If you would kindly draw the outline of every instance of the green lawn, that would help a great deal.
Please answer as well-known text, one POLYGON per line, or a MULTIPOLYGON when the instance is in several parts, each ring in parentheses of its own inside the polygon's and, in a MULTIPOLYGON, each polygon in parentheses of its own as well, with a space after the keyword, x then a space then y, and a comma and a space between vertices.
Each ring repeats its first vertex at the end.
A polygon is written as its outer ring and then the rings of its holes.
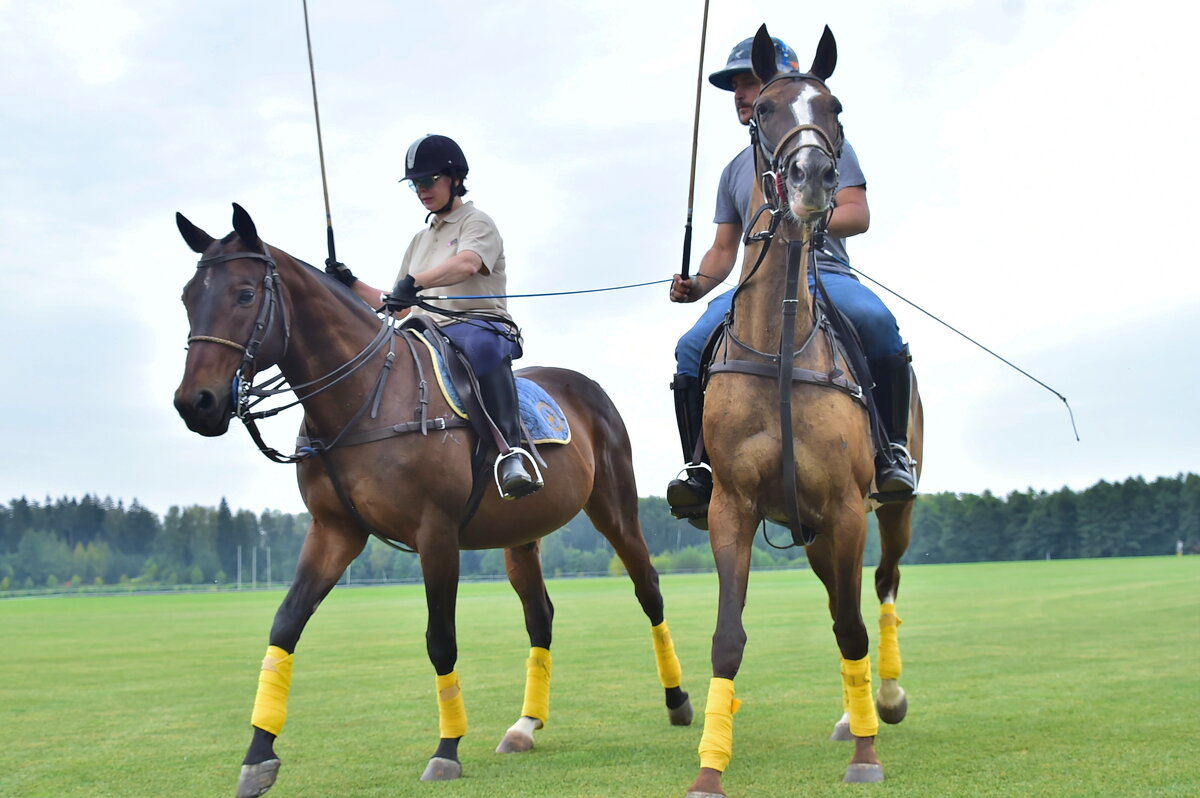
MULTIPOLYGON (((749 642, 737 688, 744 705, 735 720, 735 753, 724 783, 732 798, 845 795, 859 791, 888 796, 1200 796, 1200 774, 1194 752, 1200 729, 1200 563, 1200 557, 1038 562, 906 567, 898 606, 910 712, 902 726, 882 728, 877 745, 888 779, 882 786, 839 783, 851 749, 826 739, 841 710, 837 655, 821 586, 809 571, 755 573, 751 581, 746 617, 749 642)), ((336 589, 310 624, 298 650, 288 725, 276 746, 284 765, 272 796, 516 796, 681 798, 696 769, 716 593, 712 574, 663 577, 668 615, 698 716, 695 727, 670 728, 661 700, 648 628, 625 579, 557 580, 548 587, 557 609, 552 717, 530 755, 500 756, 492 750, 520 710, 527 645, 518 602, 506 584, 464 584, 459 597, 459 667, 472 729, 461 745, 464 779, 427 785, 416 780, 437 741, 433 671, 424 654, 424 599, 420 586, 336 589)), ((0 796, 230 796, 249 735, 248 720, 266 635, 283 591, 248 593, 0 600, 0 796)), ((876 605, 870 596, 865 615, 874 637, 876 605)))

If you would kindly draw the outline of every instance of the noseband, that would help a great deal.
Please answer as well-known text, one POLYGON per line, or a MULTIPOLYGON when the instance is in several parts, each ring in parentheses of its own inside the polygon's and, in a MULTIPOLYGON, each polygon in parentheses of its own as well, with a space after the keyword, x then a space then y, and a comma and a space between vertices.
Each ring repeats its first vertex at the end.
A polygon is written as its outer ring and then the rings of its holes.
POLYGON ((290 326, 287 320, 286 310, 279 293, 279 278, 276 268, 276 262, 264 246, 263 252, 241 251, 202 258, 197 263, 197 269, 235 260, 246 259, 262 261, 265 265, 265 275, 263 281, 263 295, 249 340, 245 345, 221 337, 206 335, 191 335, 187 340, 188 344, 195 342, 209 342, 233 348, 243 353, 243 359, 233 377, 232 390, 236 415, 244 420, 244 415, 248 408, 248 399, 252 381, 245 379, 245 371, 254 361, 274 320, 277 304, 282 310, 284 333, 284 352, 286 352, 290 338, 290 326))

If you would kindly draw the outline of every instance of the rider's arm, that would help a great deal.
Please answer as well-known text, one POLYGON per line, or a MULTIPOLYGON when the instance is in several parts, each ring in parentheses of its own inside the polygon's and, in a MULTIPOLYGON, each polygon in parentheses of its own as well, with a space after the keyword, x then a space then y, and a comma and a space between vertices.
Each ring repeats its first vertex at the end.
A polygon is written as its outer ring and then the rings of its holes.
POLYGON ((366 283, 362 279, 358 279, 351 287, 354 292, 369 305, 373 308, 377 308, 381 306, 383 302, 382 297, 384 292, 377 288, 366 283))
POLYGON ((861 186, 850 186, 840 189, 835 196, 835 207, 831 215, 827 230, 829 234, 840 238, 844 238, 863 233, 869 228, 870 216, 865 187, 861 186))
POLYGON ((417 289, 424 289, 454 285, 485 269, 483 259, 476 252, 469 250, 463 250, 454 255, 447 258, 431 268, 413 275, 417 289))
POLYGON ((706 295, 729 276, 734 266, 742 235, 742 228, 740 224, 732 223, 718 223, 714 243, 702 258, 696 275, 686 280, 678 274, 674 275, 670 295, 671 302, 694 302, 706 295))

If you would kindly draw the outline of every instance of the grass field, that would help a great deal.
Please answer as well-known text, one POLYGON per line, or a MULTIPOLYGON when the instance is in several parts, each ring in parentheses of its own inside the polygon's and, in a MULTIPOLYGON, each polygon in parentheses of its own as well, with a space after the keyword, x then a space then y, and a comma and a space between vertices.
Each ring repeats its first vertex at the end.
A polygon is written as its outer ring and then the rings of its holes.
MULTIPOLYGON (((1039 562, 906 567, 899 608, 910 713, 903 725, 882 728, 877 747, 888 777, 883 785, 841 785, 850 748, 826 739, 841 710, 837 656, 822 588, 808 571, 755 573, 745 614, 750 642, 737 684, 744 705, 735 720, 735 754, 724 781, 731 797, 884 795, 898 796, 1200 796, 1200 770, 1194 759, 1200 724, 1200 569, 1199 557, 1039 562)), ((527 649, 518 601, 505 584, 464 584, 459 600, 459 667, 472 728, 461 747, 465 778, 433 785, 417 781, 438 735, 432 669, 424 655, 424 600, 420 586, 336 589, 314 617, 298 649, 288 724, 275 749, 284 761, 274 798, 329 796, 515 796, 681 798, 696 771, 716 594, 714 575, 664 576, 667 611, 698 717, 691 729, 668 726, 645 619, 623 579, 557 580, 549 588, 557 609, 552 717, 531 754, 502 756, 492 750, 519 712, 527 649)), ((249 593, 0 601, 0 796, 231 796, 249 735, 248 719, 267 632, 283 591, 249 593)), ((875 601, 870 597, 864 614, 874 638, 875 601)))

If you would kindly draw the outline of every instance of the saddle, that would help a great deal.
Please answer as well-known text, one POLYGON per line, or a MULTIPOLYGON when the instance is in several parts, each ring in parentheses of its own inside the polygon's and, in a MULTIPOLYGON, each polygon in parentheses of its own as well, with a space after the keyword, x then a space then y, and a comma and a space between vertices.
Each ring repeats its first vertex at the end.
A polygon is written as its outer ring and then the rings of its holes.
MULTIPOLYGON (((402 331, 407 330, 417 333, 436 353, 435 369, 443 365, 451 383, 448 393, 452 393, 477 438, 476 453, 481 456, 499 452, 508 448, 498 428, 484 404, 474 369, 466 356, 454 343, 440 331, 435 323, 425 316, 410 316, 399 326, 402 331)), ((522 443, 529 445, 540 465, 544 465, 530 437, 523 421, 520 426, 522 443)))

